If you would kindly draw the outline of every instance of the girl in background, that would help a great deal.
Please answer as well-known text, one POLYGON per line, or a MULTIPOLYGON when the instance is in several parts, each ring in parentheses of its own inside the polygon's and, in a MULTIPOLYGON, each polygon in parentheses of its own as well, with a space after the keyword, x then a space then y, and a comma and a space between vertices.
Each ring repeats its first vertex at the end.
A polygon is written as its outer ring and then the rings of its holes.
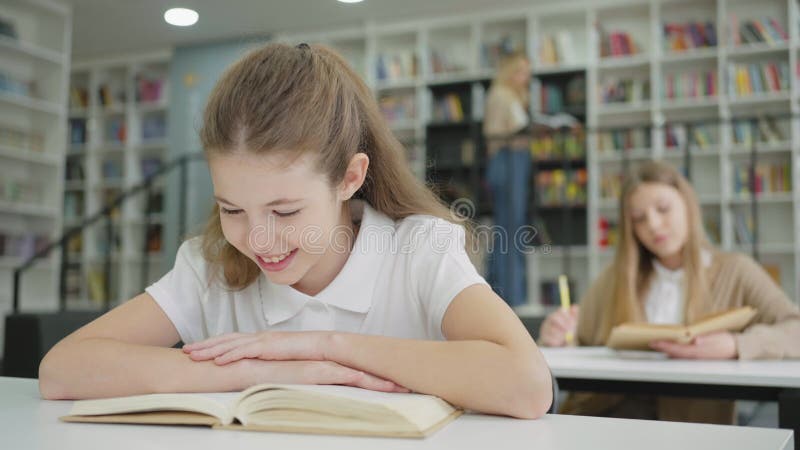
MULTIPOLYGON (((673 167, 663 162, 648 162, 633 172, 625 182, 620 199, 620 239, 613 262, 594 282, 577 308, 553 313, 543 322, 540 332, 540 344, 547 346, 564 346, 566 333, 576 331, 577 345, 604 346, 613 326, 626 322, 645 322, 667 324, 688 324, 710 314, 748 305, 758 311, 750 326, 740 333, 720 332, 697 337, 689 345, 665 341, 651 343, 652 348, 675 358, 700 359, 767 359, 800 358, 800 311, 760 265, 744 254, 723 252, 713 248, 705 237, 700 206, 691 184, 673 167)), ((732 424, 735 418, 734 403, 729 401, 580 393, 571 395, 562 407, 562 412, 578 414, 732 424)))

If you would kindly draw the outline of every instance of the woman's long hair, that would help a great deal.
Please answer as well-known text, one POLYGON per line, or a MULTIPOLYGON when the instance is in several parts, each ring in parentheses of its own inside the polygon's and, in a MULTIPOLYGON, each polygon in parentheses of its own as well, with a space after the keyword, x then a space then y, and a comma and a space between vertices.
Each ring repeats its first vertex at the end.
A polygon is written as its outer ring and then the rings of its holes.
POLYGON ((645 163, 631 173, 623 184, 620 200, 620 213, 619 217, 620 239, 612 266, 612 273, 615 278, 610 308, 602 315, 600 333, 605 341, 614 326, 629 321, 644 321, 643 300, 648 288, 654 269, 652 261, 655 256, 639 241, 634 232, 630 209, 630 199, 634 191, 644 183, 658 183, 667 185, 676 189, 686 205, 688 225, 688 239, 682 250, 685 287, 684 317, 689 322, 707 313, 710 308, 705 273, 702 260, 702 251, 711 249, 704 230, 700 206, 695 193, 689 182, 671 165, 661 162, 652 161, 645 163))
MULTIPOLYGON (((455 218, 439 198, 412 173, 406 161, 404 148, 388 127, 371 92, 361 79, 336 52, 323 46, 302 44, 298 46, 276 43, 271 43, 251 52, 227 69, 211 93, 205 111, 200 137, 204 150, 209 158, 241 151, 263 156, 277 150, 314 154, 319 172, 326 175, 332 187, 340 183, 351 159, 357 152, 364 152, 369 158, 369 167, 365 181, 357 195, 378 211, 396 220, 415 214, 425 214, 451 221, 455 218)), ((218 209, 215 205, 203 236, 203 253, 209 263, 221 267, 226 282, 231 289, 242 289, 254 281, 260 273, 260 269, 224 239, 218 209)))
POLYGON ((510 79, 515 71, 518 70, 519 66, 528 64, 528 57, 522 52, 515 52, 504 56, 499 60, 496 72, 492 82, 492 87, 496 87, 500 86, 512 92, 522 104, 526 110, 529 103, 529 86, 515 86, 510 83, 510 79))

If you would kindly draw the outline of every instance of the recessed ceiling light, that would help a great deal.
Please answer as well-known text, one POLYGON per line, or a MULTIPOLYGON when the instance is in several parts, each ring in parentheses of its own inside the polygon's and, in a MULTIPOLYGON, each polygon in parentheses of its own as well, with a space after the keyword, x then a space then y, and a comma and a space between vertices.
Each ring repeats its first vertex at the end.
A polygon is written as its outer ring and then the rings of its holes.
POLYGON ((164 13, 164 20, 168 23, 175 26, 182 26, 182 27, 194 25, 198 20, 199 16, 197 12, 191 9, 183 8, 171 8, 164 13))
POLYGON ((364 0, 338 0, 339 2, 344 3, 359 3, 363 1, 364 0))

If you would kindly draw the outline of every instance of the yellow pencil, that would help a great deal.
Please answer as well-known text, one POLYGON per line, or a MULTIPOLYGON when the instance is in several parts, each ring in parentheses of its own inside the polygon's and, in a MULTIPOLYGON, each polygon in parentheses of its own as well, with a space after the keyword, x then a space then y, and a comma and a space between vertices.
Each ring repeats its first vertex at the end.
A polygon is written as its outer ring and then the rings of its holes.
MULTIPOLYGON (((560 275, 559 278, 560 295, 561 303, 561 307, 563 311, 569 314, 570 308, 570 297, 567 276, 565 275, 560 275)), ((565 339, 568 345, 572 344, 574 337, 571 331, 566 334, 565 339)))

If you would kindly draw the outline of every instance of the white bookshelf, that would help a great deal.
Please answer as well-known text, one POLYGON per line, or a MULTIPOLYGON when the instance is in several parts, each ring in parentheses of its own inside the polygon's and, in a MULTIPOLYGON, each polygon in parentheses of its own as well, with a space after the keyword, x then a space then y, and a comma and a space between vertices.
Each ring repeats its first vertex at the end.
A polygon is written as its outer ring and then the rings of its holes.
MULTIPOLYGON (((66 145, 65 134, 67 91, 71 46, 71 8, 56 2, 2 0, 0 4, 0 20, 12 24, 17 36, 0 36, 0 73, 5 79, 5 88, 0 88, 0 193, 0 272, 0 314, 5 315, 12 310, 13 273, 34 251, 60 235, 63 183, 61 176, 66 145)), ((21 275, 20 306, 24 311, 43 311, 57 309, 58 251, 38 263, 21 275)), ((4 334, 0 323, 0 348, 4 334)))
MULTIPOLYGON (((366 79, 377 98, 400 93, 416 99, 414 114, 392 123, 397 135, 422 140, 432 115, 431 89, 438 85, 461 81, 475 81, 471 120, 482 119, 480 82, 492 77, 493 71, 485 48, 501 43, 527 53, 531 59, 534 76, 585 70, 587 83, 587 125, 591 129, 639 125, 653 128, 649 137, 623 157, 621 152, 600 150, 597 140, 587 137, 587 164, 589 171, 587 224, 588 245, 569 249, 570 269, 581 293, 613 256, 613 251, 599 246, 599 218, 616 218, 617 198, 601 193, 601 177, 621 170, 625 159, 631 166, 646 159, 662 159, 680 167, 685 161, 682 153, 666 145, 666 123, 694 120, 722 120, 706 129, 711 142, 691 149, 691 167, 706 223, 717 231, 720 249, 750 252, 751 245, 737 242, 737 213, 750 209, 747 197, 734 193, 733 180, 736 166, 749 162, 750 147, 734 141, 732 120, 757 114, 800 114, 800 85, 794 73, 800 50, 797 0, 767 0, 762 3, 742 0, 621 0, 617 1, 555 3, 409 21, 369 22, 346 31, 350 44, 337 46, 339 31, 282 35, 277 38, 287 42, 323 42, 334 46, 365 70, 366 79), (790 75, 779 91, 740 95, 729 91, 729 66, 765 63, 786 63, 790 75), (790 38, 784 42, 732 44, 731 15, 740 23, 755 19, 774 18, 790 38), (665 37, 664 24, 687 24, 700 21, 706 38, 706 24, 712 24, 717 43, 691 43, 690 48, 675 51, 665 37), (717 78, 713 95, 683 95, 672 99, 664 93, 669 80, 676 83, 688 73, 717 78), (649 86, 649 93, 624 102, 602 102, 603 87, 627 78, 649 86), (380 55, 415 55, 417 71, 379 80, 377 68, 380 55), (629 54, 603 56, 600 48, 612 32, 627 33, 638 50, 629 54), (541 51, 549 37, 559 44, 559 32, 570 43, 570 57, 555 61, 540 61, 541 51), (431 52, 446 53, 459 70, 433 71, 431 52)), ((800 293, 800 177, 800 120, 794 118, 779 125, 782 141, 757 144, 759 162, 790 164, 791 191, 759 195, 760 255, 763 262, 780 267, 782 287, 796 302, 800 293)), ((540 311, 538 281, 555 276, 563 268, 565 249, 553 248, 529 256, 530 309, 540 311)), ((425 164, 424 145, 411 150, 417 173, 424 174, 425 164)), ((534 80, 532 104, 535 112, 537 84, 534 80)))
MULTIPOLYGON (((68 167, 65 184, 65 231, 87 217, 103 209, 113 197, 142 183, 147 175, 167 162, 167 107, 169 99, 168 75, 171 51, 156 52, 74 62, 71 75, 71 102, 69 110, 69 151, 66 157, 68 167), (73 120, 83 124, 85 138, 80 140, 81 131, 73 132, 73 120), (81 167, 79 177, 68 168, 81 167)), ((106 243, 107 223, 105 219, 85 229, 81 237, 81 245, 71 248, 70 263, 78 263, 68 275, 68 305, 72 308, 96 308, 107 292, 113 304, 130 298, 142 290, 143 285, 156 280, 160 276, 162 250, 157 244, 147 250, 148 273, 143 273, 142 254, 145 243, 145 196, 140 194, 125 202, 112 218, 114 237, 113 245, 106 243), (106 261, 110 261, 110 284, 105 284, 106 261)), ((152 216, 153 233, 162 234, 154 228, 163 226, 162 211, 158 211, 152 216)))

